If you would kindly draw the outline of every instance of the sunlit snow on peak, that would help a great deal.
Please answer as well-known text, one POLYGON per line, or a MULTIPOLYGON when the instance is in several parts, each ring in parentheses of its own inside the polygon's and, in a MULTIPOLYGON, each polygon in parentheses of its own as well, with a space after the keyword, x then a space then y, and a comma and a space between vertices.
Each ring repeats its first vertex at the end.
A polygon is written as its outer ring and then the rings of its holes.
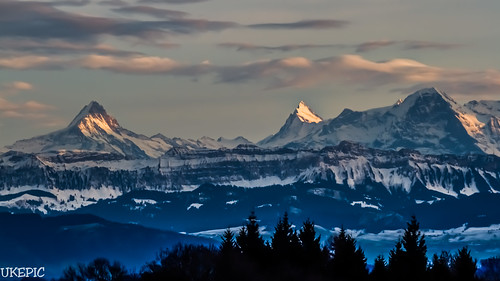
POLYGON ((323 121, 323 119, 315 113, 306 105, 304 101, 301 101, 296 109, 295 115, 303 122, 308 123, 318 123, 323 121))

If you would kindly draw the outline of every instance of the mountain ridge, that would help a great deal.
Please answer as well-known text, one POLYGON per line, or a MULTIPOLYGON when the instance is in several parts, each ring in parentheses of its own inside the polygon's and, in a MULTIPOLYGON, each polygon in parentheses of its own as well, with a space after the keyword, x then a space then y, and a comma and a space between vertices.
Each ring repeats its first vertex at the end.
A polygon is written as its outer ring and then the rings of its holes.
POLYGON ((417 91, 392 105, 363 111, 356 111, 345 108, 337 117, 306 126, 293 126, 291 115, 277 133, 257 143, 265 147, 282 146, 294 148, 319 148, 337 144, 344 140, 358 142, 368 147, 397 150, 406 148, 418 150, 423 153, 440 154, 444 153, 461 154, 472 152, 500 155, 500 119, 492 114, 500 113, 500 104, 497 111, 492 110, 497 103, 493 101, 483 101, 481 107, 477 106, 476 113, 471 109, 472 105, 460 105, 444 92, 434 88, 428 88, 417 91), (478 120, 478 114, 489 120, 485 123, 478 120))

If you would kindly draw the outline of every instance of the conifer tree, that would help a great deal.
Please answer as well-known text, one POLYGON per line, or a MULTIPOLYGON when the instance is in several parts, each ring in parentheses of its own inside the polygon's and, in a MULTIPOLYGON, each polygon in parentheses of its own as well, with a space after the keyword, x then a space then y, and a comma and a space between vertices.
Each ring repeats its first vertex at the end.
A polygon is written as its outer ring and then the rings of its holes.
POLYGON ((460 281, 472 281, 476 280, 475 275, 477 268, 477 261, 473 259, 467 247, 463 247, 463 248, 459 250, 457 254, 452 258, 451 267, 453 275, 455 280, 460 281))
POLYGON ((445 251, 443 251, 440 255, 434 254, 432 260, 432 265, 429 270, 429 274, 430 280, 435 281, 447 281, 451 280, 451 274, 450 267, 451 257, 449 253, 445 251))
POLYGON ((246 225, 241 228, 238 236, 236 239, 237 244, 241 252, 245 255, 251 258, 258 258, 259 255, 263 254, 265 247, 264 241, 259 231, 259 225, 254 211, 252 211, 247 220, 246 225))
POLYGON ((319 264, 322 257, 321 243, 320 245, 321 234, 316 238, 316 234, 314 222, 310 221, 308 218, 303 224, 302 228, 299 231, 298 238, 299 238, 302 251, 303 262, 310 264, 319 264))
POLYGON ((241 261, 239 258, 240 256, 237 250, 233 232, 229 228, 225 230, 222 236, 222 241, 220 246, 219 255, 215 270, 215 280, 226 281, 241 279, 240 274, 240 269, 241 261))
POLYGON ((361 248, 357 248, 355 239, 351 235, 346 233, 345 229, 342 226, 340 233, 334 237, 330 249, 333 254, 330 263, 330 268, 332 276, 337 280, 346 280, 361 281, 367 279, 368 275, 366 260, 364 253, 361 248))
POLYGON ((426 258, 427 247, 425 244, 425 237, 419 229, 419 224, 414 216, 413 216, 408 224, 407 222, 407 227, 400 241, 396 244, 396 248, 390 252, 389 261, 389 269, 392 279, 397 280, 406 280, 410 281, 417 280, 422 280, 425 276, 427 268, 427 256, 426 258))
POLYGON ((236 247, 235 242, 234 235, 232 231, 229 228, 225 230, 222 236, 222 240, 220 248, 221 253, 230 253, 234 251, 236 247))
POLYGON ((373 281, 386 281, 388 273, 387 270, 386 262, 383 256, 379 255, 375 260, 374 263, 374 267, 371 273, 370 274, 370 280, 373 281))
POLYGON ((283 218, 280 218, 275 228, 274 234, 271 240, 271 248, 276 257, 281 260, 286 259, 292 259, 296 257, 300 248, 299 240, 296 233, 292 228, 292 226, 289 222, 288 215, 285 211, 283 218))

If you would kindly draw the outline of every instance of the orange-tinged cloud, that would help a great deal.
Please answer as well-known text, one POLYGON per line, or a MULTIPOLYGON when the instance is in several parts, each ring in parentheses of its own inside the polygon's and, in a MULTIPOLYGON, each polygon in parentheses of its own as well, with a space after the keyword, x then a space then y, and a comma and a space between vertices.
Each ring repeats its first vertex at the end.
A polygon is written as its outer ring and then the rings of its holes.
POLYGON ((52 60, 51 59, 51 58, 43 56, 21 56, 17 57, 5 58, 0 58, 0 68, 16 69, 21 70, 35 68, 42 66, 52 60))
POLYGON ((80 61, 82 67, 93 69, 103 69, 116 72, 149 74, 152 73, 161 73, 170 71, 181 65, 173 60, 168 58, 143 56, 131 57, 119 57, 96 55, 90 55, 80 61))

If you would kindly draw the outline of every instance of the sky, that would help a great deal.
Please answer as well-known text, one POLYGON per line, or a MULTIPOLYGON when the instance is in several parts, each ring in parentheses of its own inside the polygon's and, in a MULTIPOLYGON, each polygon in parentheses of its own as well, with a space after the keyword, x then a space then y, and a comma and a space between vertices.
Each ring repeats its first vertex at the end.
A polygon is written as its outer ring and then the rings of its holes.
POLYGON ((419 1, 391 0, 74 0, 31 1, 0 0, 0 146, 66 127, 83 106, 95 99, 128 130, 150 136, 160 132, 169 137, 198 138, 204 136, 233 138, 241 135, 255 142, 277 131, 301 100, 325 119, 336 117, 343 109, 362 110, 389 105, 421 88, 436 86, 460 102, 483 99, 500 100, 500 16, 500 0, 423 0, 419 1))

